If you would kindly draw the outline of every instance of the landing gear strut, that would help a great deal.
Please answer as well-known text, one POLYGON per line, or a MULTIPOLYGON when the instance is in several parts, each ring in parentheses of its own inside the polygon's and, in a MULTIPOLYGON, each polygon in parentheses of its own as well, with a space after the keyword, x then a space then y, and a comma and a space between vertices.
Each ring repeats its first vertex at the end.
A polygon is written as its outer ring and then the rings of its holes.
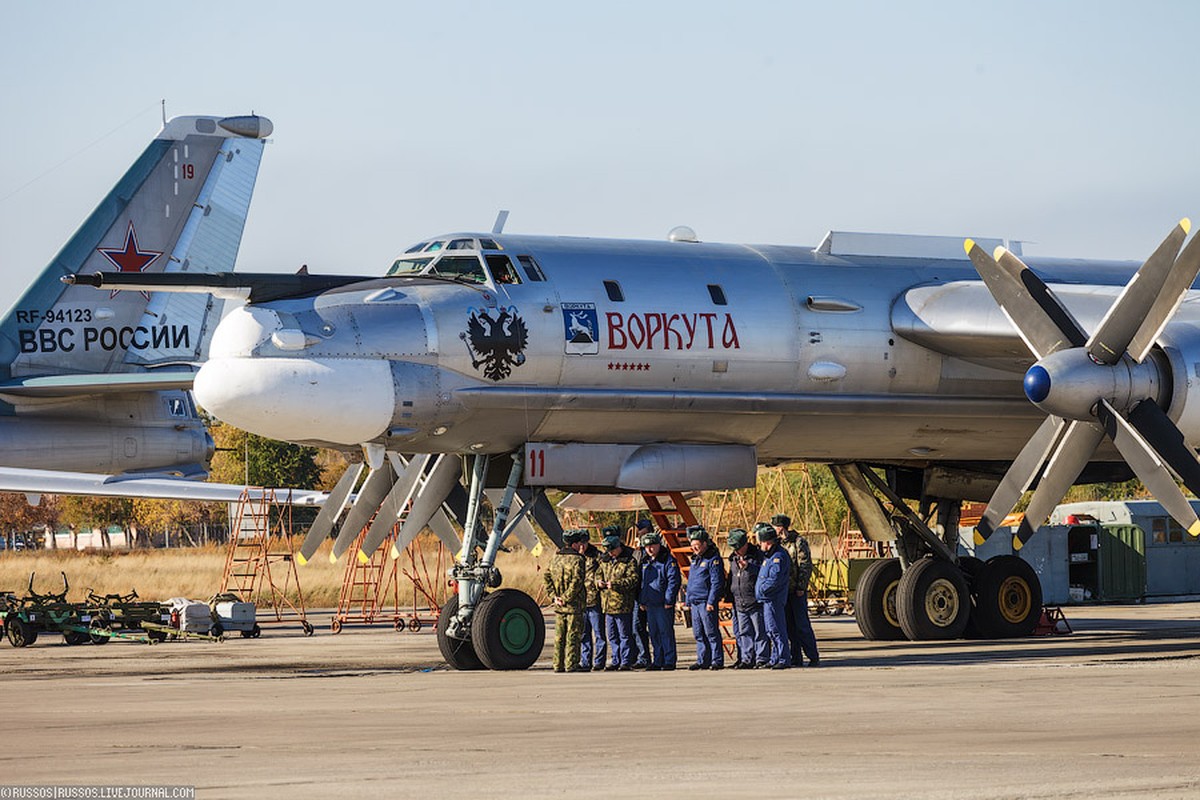
POLYGON ((911 510, 893 486, 866 467, 856 464, 843 464, 830 468, 869 541, 889 543, 896 557, 873 563, 860 578, 855 593, 855 612, 860 630, 868 640, 942 640, 962 637, 999 638, 1031 635, 1041 615, 1042 599, 1040 583, 1033 568, 1018 556, 996 556, 985 563, 972 557, 958 557, 956 551, 960 500, 922 497, 919 512, 911 510))
MULTIPOLYGON (((443 605, 437 627, 439 649, 450 667, 465 670, 478 669, 513 670, 530 668, 540 656, 545 641, 545 624, 541 609, 529 595, 514 589, 485 590, 500 586, 500 573, 495 567, 495 558, 510 528, 505 529, 522 471, 522 452, 513 454, 513 463, 501 503, 495 509, 495 520, 480 557, 475 536, 479 518, 489 457, 485 455, 474 456, 463 543, 450 574, 458 585, 458 594, 443 605)), ((532 505, 526 503, 513 521, 514 525, 532 505)))

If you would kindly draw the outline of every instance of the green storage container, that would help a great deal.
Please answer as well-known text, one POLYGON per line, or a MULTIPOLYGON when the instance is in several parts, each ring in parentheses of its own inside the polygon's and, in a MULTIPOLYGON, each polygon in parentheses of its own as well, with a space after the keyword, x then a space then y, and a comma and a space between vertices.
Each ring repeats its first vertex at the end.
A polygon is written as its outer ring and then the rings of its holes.
POLYGON ((1136 600, 1144 597, 1146 585, 1145 534, 1139 526, 1124 524, 1103 525, 1099 541, 1099 600, 1136 600))

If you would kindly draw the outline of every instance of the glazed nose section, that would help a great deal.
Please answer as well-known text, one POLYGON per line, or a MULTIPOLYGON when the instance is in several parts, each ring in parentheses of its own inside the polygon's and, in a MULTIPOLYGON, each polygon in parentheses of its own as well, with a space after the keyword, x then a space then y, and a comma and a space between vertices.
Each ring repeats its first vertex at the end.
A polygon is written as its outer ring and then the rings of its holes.
POLYGON ((203 408, 224 422, 265 437, 287 441, 321 441, 352 445, 369 441, 384 433, 390 425, 395 405, 395 391, 388 361, 380 359, 233 358, 211 358, 196 374, 193 390, 196 400, 203 408))

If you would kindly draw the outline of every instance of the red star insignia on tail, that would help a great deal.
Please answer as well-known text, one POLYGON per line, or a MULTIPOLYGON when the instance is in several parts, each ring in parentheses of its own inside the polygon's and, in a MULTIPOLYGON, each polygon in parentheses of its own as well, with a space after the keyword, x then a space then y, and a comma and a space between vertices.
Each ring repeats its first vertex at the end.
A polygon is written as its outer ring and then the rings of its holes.
MULTIPOLYGON (((119 249, 113 248, 97 248, 98 251, 122 273, 141 273, 162 255, 162 251, 144 251, 140 249, 135 229, 132 221, 130 221, 123 247, 119 249)), ((110 298, 116 295, 119 290, 111 290, 110 298)), ((142 292, 143 296, 150 298, 148 293, 142 292)))

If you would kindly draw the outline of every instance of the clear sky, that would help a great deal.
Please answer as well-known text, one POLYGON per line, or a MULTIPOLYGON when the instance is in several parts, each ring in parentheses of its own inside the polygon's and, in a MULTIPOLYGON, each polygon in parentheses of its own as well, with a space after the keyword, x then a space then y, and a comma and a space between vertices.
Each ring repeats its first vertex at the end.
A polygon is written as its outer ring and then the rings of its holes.
POLYGON ((0 0, 0 242, 0 306, 9 307, 160 128, 160 98, 171 115, 261 113, 275 122, 273 142, 265 154, 239 260, 242 270, 380 273, 406 245, 439 232, 489 229, 499 208, 510 209, 509 232, 661 238, 675 225, 690 224, 703 240, 816 245, 827 229, 1008 237, 1030 241, 1026 253, 1142 259, 1181 215, 1200 217, 1196 32, 1200 29, 1200 4, 1184 2, 604 2, 406 2, 98 3, 0 0))

